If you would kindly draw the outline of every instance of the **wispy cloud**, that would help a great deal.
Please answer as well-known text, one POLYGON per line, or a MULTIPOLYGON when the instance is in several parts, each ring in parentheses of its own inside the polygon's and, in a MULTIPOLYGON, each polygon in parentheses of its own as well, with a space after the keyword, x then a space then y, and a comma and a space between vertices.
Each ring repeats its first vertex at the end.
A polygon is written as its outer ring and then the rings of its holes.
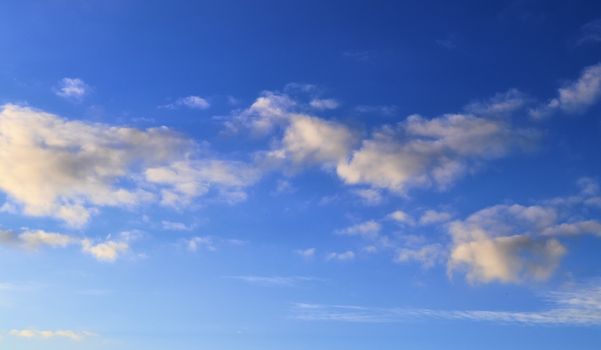
POLYGON ((204 110, 210 108, 210 103, 204 97, 197 96, 191 95, 193 96, 188 96, 177 99, 175 102, 165 105, 159 107, 163 108, 174 109, 181 107, 190 108, 188 109, 204 110))
POLYGON ((581 28, 581 35, 577 43, 579 45, 601 43, 601 19, 596 19, 585 24, 581 28))
POLYGON ((324 280, 319 278, 314 277, 300 276, 268 276, 246 275, 243 276, 225 276, 222 278, 237 280, 249 284, 268 287, 294 287, 302 284, 314 282, 319 282, 324 280))
POLYGON ((500 311, 478 310, 446 310, 413 308, 380 308, 349 305, 331 305, 298 303, 293 305, 291 311, 291 318, 309 321, 365 322, 410 322, 419 319, 431 319, 454 320, 492 322, 506 324, 580 326, 601 326, 601 283, 595 282, 590 284, 575 286, 561 290, 549 292, 543 295, 544 300, 552 305, 551 307, 537 311, 500 311))
POLYGON ((26 329, 13 329, 8 332, 9 336, 24 338, 41 338, 45 339, 58 338, 64 338, 75 341, 80 341, 86 338, 96 336, 96 334, 91 332, 85 331, 63 330, 48 330, 26 329))

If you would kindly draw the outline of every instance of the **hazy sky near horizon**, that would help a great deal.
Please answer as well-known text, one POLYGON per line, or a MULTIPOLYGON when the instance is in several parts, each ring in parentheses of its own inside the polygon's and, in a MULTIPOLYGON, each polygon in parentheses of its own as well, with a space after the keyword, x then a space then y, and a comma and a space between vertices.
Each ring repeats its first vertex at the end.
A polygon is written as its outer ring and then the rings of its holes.
POLYGON ((50 1, 2 1, 0 10, 0 347, 15 350, 115 349, 315 350, 404 349, 597 349, 601 344, 601 37, 601 3, 594 1, 214 1, 50 1))

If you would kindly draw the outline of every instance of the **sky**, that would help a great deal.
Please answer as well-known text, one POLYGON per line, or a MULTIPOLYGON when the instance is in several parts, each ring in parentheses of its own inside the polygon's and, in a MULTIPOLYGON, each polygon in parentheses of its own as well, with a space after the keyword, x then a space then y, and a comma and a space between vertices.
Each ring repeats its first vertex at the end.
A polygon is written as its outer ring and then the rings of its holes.
POLYGON ((598 349, 601 344, 601 53, 601 3, 596 1, 265 1, 6 0, 0 6, 0 348, 16 350, 112 349, 116 350, 201 349, 222 350, 497 349, 598 349))

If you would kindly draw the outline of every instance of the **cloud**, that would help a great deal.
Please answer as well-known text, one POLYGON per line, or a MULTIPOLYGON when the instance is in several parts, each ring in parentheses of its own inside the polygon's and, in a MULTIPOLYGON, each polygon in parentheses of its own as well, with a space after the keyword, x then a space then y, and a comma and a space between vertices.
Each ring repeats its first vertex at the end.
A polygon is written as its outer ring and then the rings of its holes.
POLYGON ((553 98, 546 103, 530 111, 531 116, 538 119, 546 117, 557 111, 561 111, 568 114, 581 114, 585 112, 592 106, 597 103, 601 95, 601 62, 594 65, 586 67, 576 81, 566 83, 563 87, 559 88, 557 97, 553 98))
POLYGON ((294 164, 316 164, 328 166, 335 166, 339 161, 347 156, 355 140, 353 135, 348 128, 338 123, 314 117, 301 115, 295 115, 290 118, 290 125, 285 129, 283 138, 279 147, 267 153, 267 157, 272 160, 279 161, 288 161, 294 164))
POLYGON ((442 211, 428 210, 426 210, 422 215, 419 220, 420 225, 427 225, 443 223, 448 221, 453 217, 450 213, 442 211))
POLYGON ((78 237, 60 233, 48 232, 41 230, 35 230, 25 229, 21 231, 0 230, 0 244, 22 248, 30 250, 37 250, 45 247, 56 248, 65 248, 75 246, 81 247, 81 251, 94 257, 96 260, 106 262, 115 262, 119 256, 125 253, 129 250, 129 242, 133 241, 139 238, 139 234, 125 231, 119 234, 117 239, 111 239, 110 236, 106 239, 101 241, 78 237))
POLYGON ((103 242, 97 243, 93 243, 90 239, 85 239, 81 241, 82 251, 92 256, 96 259, 100 261, 107 262, 112 262, 116 261, 121 254, 125 253, 129 250, 129 246, 127 242, 123 241, 119 241, 109 240, 103 242))
POLYGON ((354 225, 341 230, 337 231, 337 233, 350 236, 360 236, 366 238, 372 239, 378 236, 381 229, 381 224, 373 220, 370 220, 365 222, 354 225))
POLYGON ((188 96, 177 99, 174 103, 172 103, 161 107, 172 109, 175 109, 180 107, 184 107, 192 109, 200 110, 204 110, 210 108, 210 103, 206 99, 199 96, 188 96))
POLYGON ((226 276, 223 278, 238 280, 249 284, 268 287, 294 287, 304 283, 311 282, 322 281, 321 279, 313 277, 299 276, 261 276, 250 275, 246 276, 226 276))
POLYGON ((55 94, 63 98, 74 100, 78 101, 84 98, 89 92, 90 88, 83 80, 76 78, 62 78, 55 89, 55 94))
POLYGON ((164 204, 173 205, 189 202, 192 198, 205 194, 212 188, 225 195, 235 194, 256 179, 241 162, 212 159, 196 159, 196 143, 165 127, 145 129, 145 130, 68 120, 36 109, 14 105, 5 105, 0 108, 0 146, 3 151, 0 155, 0 190, 7 194, 12 207, 29 216, 49 216, 57 218, 72 226, 81 227, 103 206, 127 207, 159 201, 164 204))
POLYGON ((343 51, 342 56, 345 58, 359 62, 368 62, 368 61, 372 60, 372 58, 373 54, 368 51, 347 50, 349 51, 343 51))
POLYGON ((445 251, 443 247, 439 244, 430 244, 417 248, 413 249, 407 248, 402 248, 397 251, 395 259, 396 263, 402 263, 414 261, 419 263, 425 268, 429 268, 442 261, 445 256, 445 251))
POLYGON ((47 330, 25 329, 13 329, 8 332, 9 336, 24 338, 65 338, 74 341, 80 341, 86 338, 96 336, 94 333, 86 331, 62 330, 47 330))
POLYGON ((309 259, 314 257, 316 253, 316 248, 308 248, 306 249, 299 249, 294 251, 294 253, 306 259, 309 259))
POLYGON ((596 19, 585 24, 581 28, 581 36, 578 41, 578 45, 589 44, 595 44, 601 42, 601 19, 596 19))
POLYGON ((296 304, 292 305, 291 318, 308 321, 323 321, 369 323, 406 322, 417 319, 439 319, 457 321, 490 322, 505 324, 519 324, 535 326, 545 325, 572 326, 601 326, 601 288, 598 282, 587 283, 544 293, 543 298, 550 307, 537 311, 502 311, 480 310, 446 310, 407 308, 380 308, 350 305, 296 304))
POLYGON ((216 249, 214 241, 211 237, 206 237, 196 236, 189 239, 184 240, 184 243, 187 249, 192 252, 195 252, 202 248, 204 248, 210 251, 215 251, 216 249))
POLYGON ((392 105, 360 105, 355 107, 355 111, 364 114, 373 114, 385 116, 395 116, 398 112, 398 106, 392 105))
POLYGON ((365 189, 356 189, 351 192, 361 198, 366 205, 377 205, 381 203, 382 203, 383 199, 382 193, 379 191, 374 189, 369 188, 365 189))
POLYGON ((340 104, 337 100, 333 99, 325 99, 315 98, 310 101, 310 106, 318 110, 330 110, 338 108, 340 104))
POLYGON ((480 116, 506 117, 523 108, 530 102, 530 98, 522 92, 516 89, 511 89, 505 92, 496 94, 488 100, 473 102, 465 106, 465 109, 468 113, 480 116))
POLYGON ((502 157, 514 149, 527 147, 535 139, 537 134, 531 130, 514 129, 502 121, 484 119, 469 115, 453 114, 428 120, 418 115, 411 116, 395 127, 385 126, 371 138, 363 141, 361 148, 353 152, 349 160, 340 162, 337 167, 338 176, 347 184, 365 184, 403 194, 408 187, 434 185, 443 189, 472 168, 473 162, 502 157))
MULTIPOLYGON (((517 204, 509 205, 498 205, 479 210, 464 220, 456 220, 449 224, 448 229, 454 242, 448 264, 449 273, 459 268, 465 270, 467 279, 472 283, 497 281, 508 283, 515 283, 532 279, 543 280, 549 278, 558 266, 567 249, 560 243, 559 238, 576 235, 587 234, 601 235, 601 222, 591 219, 576 219, 577 208, 563 200, 544 201, 538 205, 525 206, 517 204)), ((582 201, 578 201, 577 205, 582 205, 582 201)))
POLYGON ((400 223, 411 225, 415 224, 415 222, 413 218, 407 213, 401 210, 396 210, 388 215, 388 217, 397 222, 400 223))
POLYGON ((331 261, 329 260, 345 261, 349 261, 354 259, 355 258, 355 254, 354 252, 349 250, 350 251, 340 252, 331 252, 326 255, 326 260, 331 261))
POLYGON ((164 220, 161 220, 161 225, 164 230, 173 231, 189 231, 193 228, 183 223, 164 220))

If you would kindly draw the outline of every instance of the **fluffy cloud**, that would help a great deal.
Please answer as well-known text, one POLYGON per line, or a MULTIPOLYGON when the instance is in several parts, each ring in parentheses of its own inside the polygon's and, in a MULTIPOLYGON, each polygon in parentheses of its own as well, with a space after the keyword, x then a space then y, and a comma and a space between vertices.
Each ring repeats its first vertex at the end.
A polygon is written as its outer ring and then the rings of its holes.
POLYGON ((316 253, 316 248, 308 248, 306 249, 299 249, 294 251, 296 254, 306 259, 309 259, 314 257, 316 253))
POLYGON ((333 99, 322 99, 316 98, 312 100, 309 102, 310 106, 318 110, 323 110, 334 109, 338 108, 339 104, 339 102, 333 99))
POLYGON ((546 279, 555 271, 567 249, 557 239, 565 235, 590 234, 601 235, 601 222, 594 220, 571 220, 565 221, 564 217, 571 218, 569 210, 549 205, 524 206, 516 205, 499 205, 483 209, 471 215, 465 220, 452 222, 449 226, 449 231, 453 239, 453 245, 448 264, 449 272, 459 269, 465 270, 467 278, 470 282, 488 282, 495 281, 515 283, 531 279, 540 280, 546 279))
POLYGON ((80 100, 89 93, 89 87, 83 80, 76 78, 62 78, 55 90, 56 95, 67 99, 80 100))
POLYGON ((530 115, 535 118, 542 118, 547 116, 560 109, 563 113, 576 114, 583 113, 589 108, 597 102, 601 96, 601 63, 593 65, 586 67, 582 72, 579 78, 575 81, 566 84, 562 87, 558 89, 558 95, 547 103, 535 109, 531 110, 530 115))
POLYGON ((95 336, 95 334, 91 332, 85 331, 63 330, 47 330, 25 329, 14 329, 9 331, 9 335, 16 337, 27 338, 64 338, 75 341, 79 341, 85 338, 95 336))
POLYGON ((441 223, 449 221, 452 217, 450 213, 442 211, 428 210, 426 210, 422 215, 419 220, 420 225, 427 225, 441 223))
POLYGON ((82 251, 93 256, 97 260, 105 262, 113 262, 122 254, 129 250, 129 244, 124 241, 120 241, 108 240, 103 242, 97 243, 93 243, 90 239, 85 239, 81 241, 82 251))
POLYGON ((441 245, 437 244, 429 244, 415 249, 405 248, 398 249, 395 259, 396 262, 401 263, 415 261, 421 264, 424 268, 429 268, 441 261, 445 254, 444 249, 441 245))
POLYGON ((157 200, 172 205, 188 201, 194 197, 207 193, 209 188, 216 188, 225 193, 236 192, 253 180, 240 163, 209 159, 201 160, 190 159, 195 153, 195 143, 164 127, 143 130, 67 120, 58 116, 22 106, 5 105, 0 108, 0 167, 4 170, 0 174, 0 189, 8 195, 9 199, 27 215, 56 217, 73 226, 83 226, 99 206, 132 206, 157 200))
POLYGON ((480 118, 469 115, 452 114, 428 120, 418 115, 411 116, 404 122, 395 127, 384 127, 371 138, 363 141, 362 147, 354 152, 348 161, 340 162, 337 167, 337 173, 347 184, 366 184, 400 193, 406 192, 407 187, 434 184, 440 188, 444 188, 470 169, 470 165, 476 161, 500 157, 514 149, 526 146, 537 136, 533 131, 514 129, 504 122, 480 118))

